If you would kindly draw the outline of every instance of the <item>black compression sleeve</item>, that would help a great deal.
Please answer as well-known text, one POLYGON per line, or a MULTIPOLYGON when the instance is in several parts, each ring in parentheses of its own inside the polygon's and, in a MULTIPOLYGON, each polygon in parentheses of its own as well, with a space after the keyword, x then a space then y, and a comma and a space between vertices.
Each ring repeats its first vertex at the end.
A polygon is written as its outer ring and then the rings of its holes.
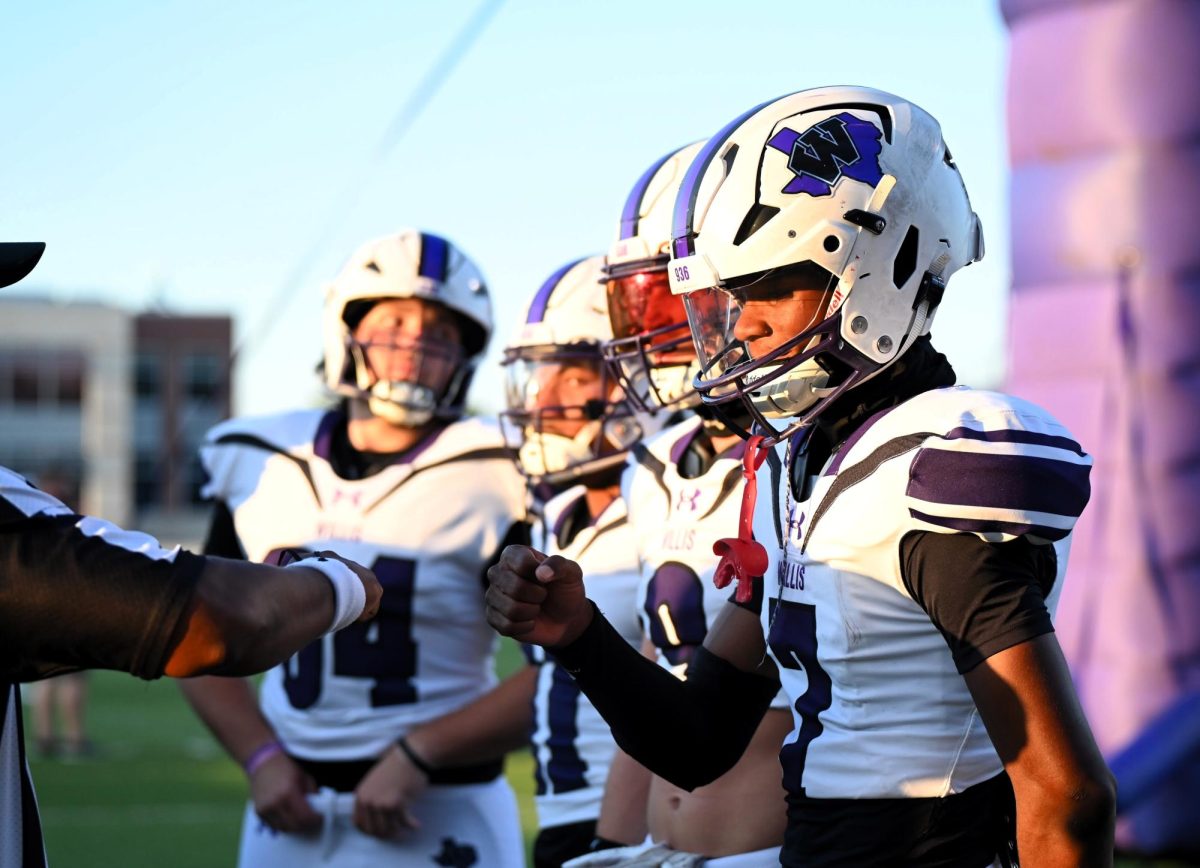
POLYGON ((181 551, 169 559, 111 543, 112 534, 87 534, 79 528, 80 516, 35 516, 3 526, 0 536, 0 675, 25 681, 80 668, 105 668, 126 671, 143 678, 159 677, 185 626, 203 558, 181 551))
POLYGON ((742 671, 700 646, 689 664, 687 681, 682 681, 639 653, 622 638, 597 609, 592 622, 578 640, 562 648, 548 649, 572 676, 610 726, 616 741, 623 750, 657 775, 689 791, 715 780, 736 764, 780 687, 778 681, 742 671))
POLYGON ((965 674, 989 656, 1054 630, 1045 601, 1057 574, 1057 559, 1052 545, 1037 545, 1022 537, 1006 543, 989 543, 972 534, 949 534, 919 531, 907 534, 901 542, 902 577, 911 595, 923 607, 948 643, 958 671, 965 674))
POLYGON ((232 513, 225 501, 215 500, 207 537, 202 550, 203 554, 233 559, 243 560, 247 559, 236 530, 232 513))

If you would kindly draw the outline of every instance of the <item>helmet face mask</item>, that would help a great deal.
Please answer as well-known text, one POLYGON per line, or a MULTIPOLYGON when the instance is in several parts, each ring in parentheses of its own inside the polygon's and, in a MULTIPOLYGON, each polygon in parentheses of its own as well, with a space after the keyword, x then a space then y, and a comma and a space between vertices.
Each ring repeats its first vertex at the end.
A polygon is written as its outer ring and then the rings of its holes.
POLYGON ((665 262, 650 270, 614 271, 606 282, 609 316, 614 338, 604 345, 604 355, 628 398, 640 411, 652 412, 666 408, 693 406, 699 401, 692 382, 699 369, 684 307, 680 300, 671 295, 665 262))
POLYGON ((432 418, 436 412, 440 396, 450 393, 456 379, 463 374, 464 351, 461 343, 423 334, 405 335, 390 331, 378 331, 358 337, 357 330, 347 338, 347 358, 353 366, 352 375, 359 390, 368 395, 368 405, 372 414, 403 426, 412 418, 432 418))
POLYGON ((618 386, 602 356, 601 344, 611 336, 603 298, 604 288, 600 282, 601 256, 570 263, 551 275, 532 300, 516 338, 506 347, 503 362, 506 379, 506 409, 500 416, 510 442, 518 442, 518 467, 536 484, 544 483, 557 487, 578 481, 584 482, 623 467, 627 450, 644 435, 651 421, 636 413, 618 386))
POLYGON ((886 369, 927 330, 949 275, 982 256, 982 232, 936 121, 919 108, 889 94, 863 88, 842 87, 804 91, 758 106, 715 135, 693 162, 676 201, 669 277, 674 294, 683 295, 702 367, 696 382, 707 404, 741 399, 763 428, 781 438, 814 420, 836 397, 886 369), (794 278, 807 289, 824 289, 819 318, 796 320, 777 298, 775 310, 761 311, 775 333, 769 341, 749 340, 755 330, 739 319, 748 315, 755 281, 794 278))
POLYGON ((324 368, 325 384, 332 392, 365 402, 372 414, 401 427, 420 427, 435 419, 451 419, 461 416, 473 371, 484 351, 492 329, 491 308, 483 278, 477 267, 449 242, 439 236, 406 229, 394 235, 370 241, 358 249, 327 289, 324 316, 325 347, 324 368), (374 322, 375 315, 395 301, 391 326, 374 322), (414 306, 422 311, 419 329, 407 324, 414 306))
POLYGON ((555 486, 623 465, 625 453, 642 434, 641 426, 611 377, 595 344, 572 347, 517 348, 506 354, 507 409, 502 415, 502 424, 515 428, 520 442, 518 458, 522 470, 531 478, 555 486))
POLYGON ((617 234, 605 259, 604 274, 612 339, 604 346, 605 357, 627 396, 637 409, 646 413, 697 406, 700 400, 692 383, 699 369, 683 305, 672 296, 667 271, 671 239, 671 218, 675 195, 684 179, 687 166, 705 143, 698 141, 670 153, 656 161, 640 177, 627 196, 617 234))

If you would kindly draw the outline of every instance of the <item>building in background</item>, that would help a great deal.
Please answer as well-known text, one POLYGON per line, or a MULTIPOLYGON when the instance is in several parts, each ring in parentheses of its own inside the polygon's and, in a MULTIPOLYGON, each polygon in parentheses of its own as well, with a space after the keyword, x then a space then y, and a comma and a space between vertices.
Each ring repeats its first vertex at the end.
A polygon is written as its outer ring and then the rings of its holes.
POLYGON ((208 513, 200 501, 201 471, 195 452, 207 428, 230 415, 232 320, 226 316, 181 316, 162 313, 134 313, 101 304, 63 304, 35 298, 8 297, 0 301, 0 462, 34 479, 49 478, 72 495, 83 512, 154 532, 166 541, 198 544, 208 513))

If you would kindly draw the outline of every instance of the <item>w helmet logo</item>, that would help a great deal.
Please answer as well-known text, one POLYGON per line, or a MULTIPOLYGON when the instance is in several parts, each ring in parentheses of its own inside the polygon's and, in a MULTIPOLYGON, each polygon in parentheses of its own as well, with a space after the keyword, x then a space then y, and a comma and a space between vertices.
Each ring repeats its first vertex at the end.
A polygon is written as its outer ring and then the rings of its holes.
POLYGON ((883 176, 879 161, 881 132, 873 123, 859 119, 845 111, 817 123, 801 134, 785 126, 768 141, 767 146, 788 155, 788 167, 796 176, 783 188, 782 193, 806 193, 812 196, 830 195, 835 184, 843 177, 849 177, 875 187, 883 176))

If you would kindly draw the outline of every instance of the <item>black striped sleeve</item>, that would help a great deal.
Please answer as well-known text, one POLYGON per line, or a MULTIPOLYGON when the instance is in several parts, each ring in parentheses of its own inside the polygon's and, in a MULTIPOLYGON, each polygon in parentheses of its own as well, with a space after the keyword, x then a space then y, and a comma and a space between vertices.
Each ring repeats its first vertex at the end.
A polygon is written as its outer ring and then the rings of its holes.
POLYGON ((104 668, 126 671, 143 678, 159 677, 185 629, 204 558, 179 550, 165 550, 152 537, 123 530, 102 520, 75 515, 38 513, 0 523, 0 677, 29 681, 59 672, 87 668, 104 668))

